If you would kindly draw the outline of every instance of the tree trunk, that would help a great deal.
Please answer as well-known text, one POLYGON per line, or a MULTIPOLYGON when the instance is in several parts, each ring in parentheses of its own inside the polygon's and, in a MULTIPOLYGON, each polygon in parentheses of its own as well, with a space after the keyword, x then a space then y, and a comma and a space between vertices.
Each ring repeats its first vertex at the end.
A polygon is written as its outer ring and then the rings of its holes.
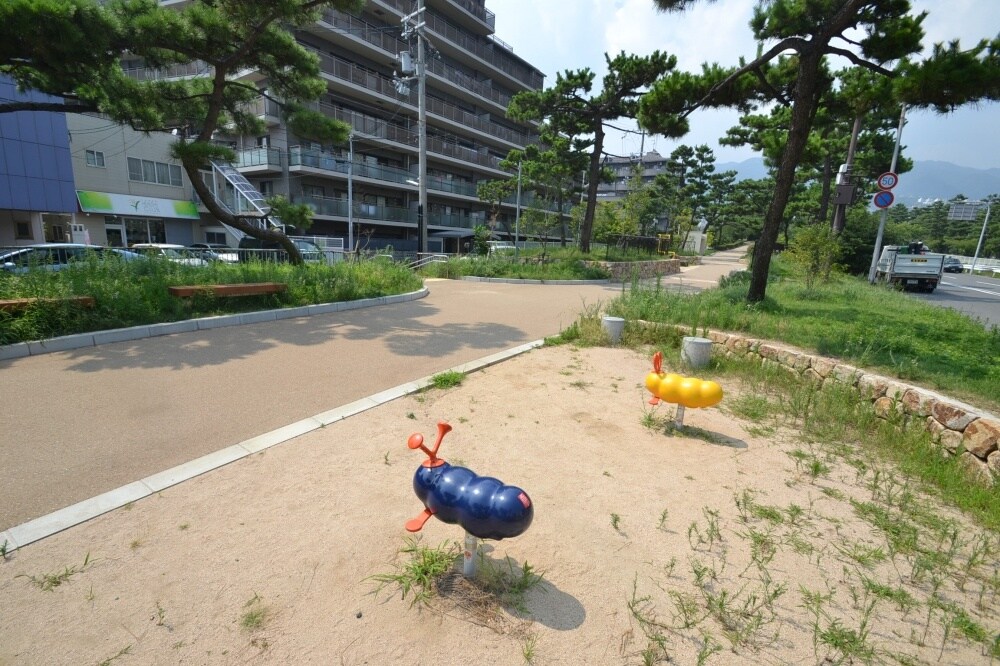
POLYGON ((832 169, 831 156, 828 154, 824 156, 822 179, 820 205, 816 222, 825 224, 829 210, 829 204, 831 196, 832 169))
POLYGON ((559 217, 560 233, 560 247, 565 248, 567 243, 567 230, 566 217, 563 211, 564 197, 562 189, 560 189, 557 196, 557 208, 559 217))
POLYGON ((601 168, 600 164, 603 147, 604 134, 603 127, 599 127, 595 134, 593 149, 590 160, 586 211, 580 228, 580 251, 586 254, 590 252, 590 245, 593 229, 598 187, 600 178, 601 168))
POLYGON ((808 139, 815 100, 821 52, 816 49, 809 49, 799 55, 798 76, 793 101, 790 129, 787 142, 775 178, 774 194, 767 211, 760 236, 754 247, 751 279, 747 299, 747 303, 757 303, 765 299, 770 262, 793 185, 796 167, 800 160, 808 139))

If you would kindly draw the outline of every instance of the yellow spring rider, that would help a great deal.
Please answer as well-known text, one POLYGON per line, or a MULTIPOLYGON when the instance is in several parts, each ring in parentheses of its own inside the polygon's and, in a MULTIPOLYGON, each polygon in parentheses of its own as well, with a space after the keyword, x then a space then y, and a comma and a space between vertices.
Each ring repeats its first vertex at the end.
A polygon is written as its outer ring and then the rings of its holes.
POLYGON ((675 420, 676 427, 683 427, 684 408, 701 408, 714 406, 720 402, 723 396, 723 391, 720 385, 715 382, 691 377, 684 377, 675 373, 666 373, 662 371, 662 352, 656 352, 653 357, 653 370, 645 377, 645 385, 652 395, 649 403, 656 406, 660 401, 677 404, 677 412, 675 420))

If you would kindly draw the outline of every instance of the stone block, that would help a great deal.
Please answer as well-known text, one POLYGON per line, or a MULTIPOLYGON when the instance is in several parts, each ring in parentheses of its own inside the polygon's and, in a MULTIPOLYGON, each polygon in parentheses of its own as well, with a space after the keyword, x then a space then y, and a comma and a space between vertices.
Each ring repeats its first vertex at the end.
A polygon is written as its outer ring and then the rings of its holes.
POLYGON ((1000 423, 992 419, 980 418, 971 422, 964 430, 962 442, 965 450, 984 460, 993 452, 998 450, 998 442, 1000 442, 1000 423))
POLYGON ((936 400, 931 406, 931 415, 946 427, 952 430, 963 431, 976 418, 976 415, 945 401, 936 400))
POLYGON ((823 378, 829 377, 833 371, 836 365, 832 360, 821 357, 813 356, 810 362, 810 367, 823 378))
POLYGON ((981 485, 992 485, 993 479, 992 475, 986 461, 966 451, 959 456, 959 465, 964 469, 970 480, 981 485))
POLYGON ((914 416, 921 417, 928 417, 931 413, 931 404, 933 401, 933 397, 917 389, 912 388, 904 393, 901 400, 901 403, 905 412, 914 416))
POLYGON ((863 397, 870 400, 875 400, 885 395, 885 391, 887 387, 887 381, 883 378, 876 375, 865 374, 857 379, 858 392, 863 397))

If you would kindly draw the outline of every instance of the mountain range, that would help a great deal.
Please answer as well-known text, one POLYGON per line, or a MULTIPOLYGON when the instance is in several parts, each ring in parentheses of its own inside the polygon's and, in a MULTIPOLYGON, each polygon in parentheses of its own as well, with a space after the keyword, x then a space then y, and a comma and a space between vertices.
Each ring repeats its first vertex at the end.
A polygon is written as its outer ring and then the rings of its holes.
MULTIPOLYGON (((1000 194, 1000 168, 982 169, 966 167, 943 161, 915 161, 913 170, 899 175, 899 184, 892 190, 896 202, 911 207, 931 202, 937 199, 946 201, 960 194, 972 200, 983 199, 991 194, 1000 194)), ((768 174, 762 158, 751 158, 740 162, 716 162, 716 172, 731 170, 737 171, 737 180, 765 178, 768 174)))

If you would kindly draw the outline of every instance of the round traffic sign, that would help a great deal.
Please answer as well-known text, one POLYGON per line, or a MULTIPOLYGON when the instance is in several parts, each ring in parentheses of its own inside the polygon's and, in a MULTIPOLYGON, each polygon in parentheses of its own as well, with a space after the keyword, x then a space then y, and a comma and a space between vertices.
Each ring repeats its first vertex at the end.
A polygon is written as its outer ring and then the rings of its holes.
POLYGON ((895 196, 889 191, 880 191, 874 196, 873 201, 874 205, 878 208, 886 208, 892 205, 895 196))
POLYGON ((877 180, 878 187, 882 190, 892 190, 898 183, 898 175, 893 172, 887 172, 880 175, 877 180))

